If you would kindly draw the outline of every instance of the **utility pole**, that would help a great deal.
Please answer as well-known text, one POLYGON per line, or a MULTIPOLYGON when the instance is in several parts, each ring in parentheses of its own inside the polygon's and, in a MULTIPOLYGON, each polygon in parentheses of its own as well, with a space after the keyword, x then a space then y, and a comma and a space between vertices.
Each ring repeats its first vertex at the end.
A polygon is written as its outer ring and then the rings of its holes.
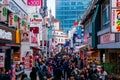
MULTIPOLYGON (((45 31, 44 31, 46 26, 45 22, 45 18, 47 15, 47 0, 42 0, 42 6, 39 11, 40 15, 41 13, 42 19, 42 48, 44 52, 44 43, 45 39, 44 41, 44 35, 45 31)), ((46 42, 47 42, 47 41, 46 40, 46 42)))

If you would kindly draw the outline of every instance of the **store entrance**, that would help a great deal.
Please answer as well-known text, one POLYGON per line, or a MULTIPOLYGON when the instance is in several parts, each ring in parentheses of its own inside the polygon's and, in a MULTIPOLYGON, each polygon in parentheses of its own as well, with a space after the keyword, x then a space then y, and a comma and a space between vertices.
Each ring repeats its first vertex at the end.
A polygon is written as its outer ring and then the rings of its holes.
POLYGON ((11 69, 11 49, 9 48, 5 50, 5 69, 7 70, 11 69))

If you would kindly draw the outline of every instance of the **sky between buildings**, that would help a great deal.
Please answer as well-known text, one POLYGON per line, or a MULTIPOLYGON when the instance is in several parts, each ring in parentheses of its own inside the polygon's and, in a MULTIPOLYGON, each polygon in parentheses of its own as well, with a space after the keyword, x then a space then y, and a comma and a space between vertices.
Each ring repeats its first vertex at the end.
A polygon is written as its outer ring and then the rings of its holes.
POLYGON ((48 12, 51 8, 52 14, 55 18, 55 0, 47 0, 48 12))

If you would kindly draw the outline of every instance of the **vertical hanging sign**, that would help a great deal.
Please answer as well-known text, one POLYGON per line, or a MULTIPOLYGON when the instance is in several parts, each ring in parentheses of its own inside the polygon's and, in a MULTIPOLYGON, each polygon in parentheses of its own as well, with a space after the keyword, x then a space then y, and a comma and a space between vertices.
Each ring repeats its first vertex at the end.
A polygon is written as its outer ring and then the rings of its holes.
POLYGON ((115 32, 116 34, 116 32, 120 32, 120 0, 112 0, 111 5, 111 32, 115 32))
POLYGON ((0 6, 0 21, 3 22, 7 21, 7 10, 5 6, 0 6))
POLYGON ((18 19, 17 15, 16 15, 12 13, 9 15, 9 27, 17 27, 18 25, 18 19))

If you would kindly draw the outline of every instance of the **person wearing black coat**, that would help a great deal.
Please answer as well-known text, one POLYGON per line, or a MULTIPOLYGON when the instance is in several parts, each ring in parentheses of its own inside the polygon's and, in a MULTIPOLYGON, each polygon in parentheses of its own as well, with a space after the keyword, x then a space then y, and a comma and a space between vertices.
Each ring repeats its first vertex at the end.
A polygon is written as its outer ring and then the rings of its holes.
POLYGON ((31 80, 37 80, 37 74, 36 69, 37 68, 33 67, 31 73, 30 71, 30 76, 31 80))

